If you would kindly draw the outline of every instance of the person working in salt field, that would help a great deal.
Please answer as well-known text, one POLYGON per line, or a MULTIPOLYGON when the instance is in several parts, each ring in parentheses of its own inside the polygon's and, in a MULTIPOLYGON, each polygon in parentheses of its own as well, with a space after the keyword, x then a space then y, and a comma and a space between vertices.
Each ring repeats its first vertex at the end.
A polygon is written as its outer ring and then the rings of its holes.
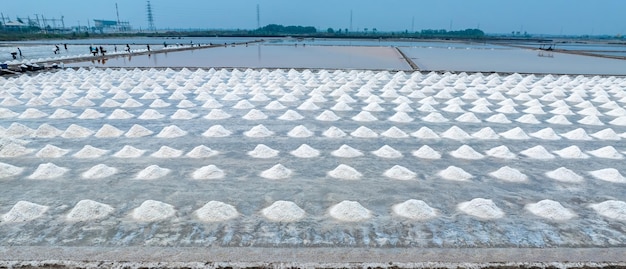
POLYGON ((102 46, 98 47, 100 48, 100 52, 102 56, 105 56, 106 51, 102 46))
POLYGON ((18 46, 17 48, 20 58, 23 58, 22 52, 20 48, 18 46))
POLYGON ((126 47, 126 51, 130 53, 131 50, 129 44, 127 44, 126 47))
POLYGON ((147 50, 150 51, 150 47, 148 43, 147 46, 147 50))

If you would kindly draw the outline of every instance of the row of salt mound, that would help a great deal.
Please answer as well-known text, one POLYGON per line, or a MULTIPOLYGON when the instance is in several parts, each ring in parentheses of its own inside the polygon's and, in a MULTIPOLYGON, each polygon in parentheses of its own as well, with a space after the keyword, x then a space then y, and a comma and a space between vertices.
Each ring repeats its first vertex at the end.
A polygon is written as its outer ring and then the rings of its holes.
MULTIPOLYGON (((109 205, 90 200, 80 200, 64 218, 69 222, 86 221, 92 221, 106 218, 113 213, 115 209, 109 205)), ((161 221, 173 217, 176 213, 173 206, 162 202, 151 200, 146 200, 138 207, 132 210, 131 217, 137 221, 148 222, 161 221)), ((271 205, 261 210, 261 214, 269 220, 277 222, 293 222, 298 221, 305 217, 306 212, 294 203, 289 201, 276 201, 271 205)), ((555 221, 565 221, 578 216, 570 210, 564 207, 558 202, 548 199, 533 203, 527 204, 524 208, 536 216, 555 221)), ((351 222, 363 221, 372 217, 372 212, 364 207, 359 202, 345 200, 329 208, 328 212, 330 216, 340 221, 351 222)), ((463 213, 482 219, 496 219, 504 217, 504 213, 492 200, 481 198, 476 198, 470 201, 459 203, 457 207, 463 213)), ((218 222, 230 220, 238 217, 239 213, 234 206, 218 201, 210 201, 193 213, 199 219, 206 222, 218 222)), ((431 207, 423 201, 411 199, 392 206, 392 210, 396 215, 415 220, 427 220, 439 216, 438 210, 431 207)), ((2 216, 2 221, 7 223, 14 222, 27 222, 42 217, 49 207, 25 201, 18 201, 10 211, 2 216)), ((589 206, 602 216, 626 222, 626 202, 611 200, 595 204, 589 206)))
MULTIPOLYGON (((64 149, 48 144, 38 151, 35 155, 40 158, 58 158, 63 156, 71 150, 64 149)), ((76 158, 99 158, 110 151, 97 148, 90 145, 87 145, 72 156, 76 158)), ((201 145, 196 147, 186 154, 185 156, 191 158, 209 158, 220 153, 203 145, 201 145)), ((163 146, 149 156, 159 158, 177 158, 183 155, 183 151, 166 146, 163 146)), ((141 150, 127 145, 113 155, 114 157, 123 158, 134 158, 141 157, 147 150, 141 150)))

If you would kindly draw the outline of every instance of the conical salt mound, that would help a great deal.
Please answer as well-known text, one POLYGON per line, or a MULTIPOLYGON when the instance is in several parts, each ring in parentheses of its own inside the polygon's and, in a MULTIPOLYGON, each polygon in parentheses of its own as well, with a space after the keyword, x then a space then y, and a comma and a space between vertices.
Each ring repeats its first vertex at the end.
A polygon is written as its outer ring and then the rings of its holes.
POLYGON ((590 205, 591 208, 601 215, 608 218, 617 220, 622 221, 626 221, 626 202, 613 200, 609 200, 604 202, 590 205))
POLYGON ((154 132, 140 125, 136 124, 134 124, 125 134, 126 137, 133 138, 135 138, 147 136, 154 134, 152 133, 154 132))
POLYGON ((197 115, 188 111, 189 110, 179 109, 171 116, 172 119, 187 120, 195 118, 197 115))
POLYGON ((61 137, 66 138, 84 138, 92 135, 94 132, 89 129, 75 124, 71 124, 65 131, 61 136, 61 137))
POLYGON ((496 219, 504 217, 504 212, 499 208, 495 204, 492 200, 480 198, 476 198, 470 201, 458 204, 457 208, 464 213, 481 219, 496 219))
POLYGON ((151 157, 160 158, 176 158, 181 156, 183 152, 181 151, 183 150, 179 150, 166 146, 162 146, 159 150, 150 155, 151 157))
POLYGON ((291 110, 287 110, 284 114, 277 118, 281 120, 292 121, 304 119, 304 117, 295 111, 291 110))
POLYGON ((384 145, 379 149, 375 151, 371 152, 375 155, 382 158, 399 158, 403 157, 402 153, 387 145, 384 145))
POLYGON ((453 126, 441 134, 441 138, 442 137, 455 140, 462 140, 471 139, 470 135, 460 128, 456 126, 453 126))
POLYGON ((343 145, 338 149, 336 150, 331 152, 331 156, 332 155, 336 157, 347 158, 351 158, 363 156, 362 152, 347 145, 343 145))
POLYGON ((320 153, 319 151, 311 147, 306 144, 302 144, 301 146, 294 150, 290 152, 292 155, 301 158, 312 158, 317 157, 321 154, 320 153))
POLYGON ((274 133, 261 124, 251 128, 249 131, 244 132, 244 135, 248 137, 259 138, 268 137, 273 135, 274 133))
POLYGON ((602 169, 594 171, 589 172, 592 176, 598 179, 609 182, 618 183, 626 183, 626 178, 623 176, 621 174, 617 169, 611 168, 605 168, 607 169, 602 169))
POLYGON ((412 121, 415 120, 406 113, 407 112, 400 111, 388 118, 389 121, 403 123, 407 123, 412 121))
POLYGON ((331 111, 326 110, 316 117, 316 120, 323 121, 336 121, 340 119, 341 118, 331 111))
POLYGON ((304 218, 306 214, 305 211, 298 206, 294 203, 289 201, 275 201, 270 207, 264 208, 261 212, 263 216, 269 220, 277 222, 294 222, 304 218))
POLYGON ((519 170, 505 166, 493 172, 489 173, 492 177, 505 181, 510 182, 524 182, 528 181, 528 177, 524 174, 519 171, 519 170))
POLYGON ((103 113, 101 113, 93 109, 86 109, 82 114, 77 117, 79 119, 97 119, 102 118, 106 115, 103 113))
POLYGON ((378 134, 372 130, 366 127, 362 126, 361 126, 354 131, 350 133, 353 136, 359 138, 374 138, 378 137, 378 134))
POLYGON ((247 154, 252 157, 255 158, 271 158, 276 157, 279 153, 279 151, 271 148, 263 144, 258 144, 254 149, 254 150, 248 152, 247 154))
POLYGON ((546 172, 545 175, 550 178, 561 182, 572 183, 578 183, 583 182, 583 177, 568 169, 564 167, 561 167, 557 169, 552 171, 546 172))
POLYGON ((568 139, 573 140, 587 141, 592 140, 592 137, 589 136, 584 129, 580 128, 578 128, 576 129, 566 133, 560 135, 568 139))
POLYGON ((447 180, 458 181, 465 181, 470 179, 474 177, 473 176, 462 169, 458 167, 454 166, 450 166, 444 170, 441 171, 437 174, 441 177, 447 180))
POLYGON ((4 163, 0 162, 0 179, 16 176, 20 174, 24 171, 24 168, 19 167, 4 163))
POLYGON ((530 138, 520 127, 516 127, 508 131, 499 134, 503 137, 507 139, 516 140, 521 140, 530 139, 530 138))
POLYGON ((174 216, 176 212, 173 206, 162 202, 151 200, 146 200, 138 207, 133 210, 131 215, 134 220, 145 222, 152 222, 164 220, 174 216))
POLYGON ((224 171, 220 169, 214 165, 207 165, 209 166, 204 166, 198 169, 192 173, 192 178, 198 180, 202 180, 219 179, 223 178, 225 175, 224 171))
POLYGON ((255 109, 252 109, 245 115, 241 118, 248 120, 263 120, 269 118, 264 113, 259 110, 255 109))
POLYGON ((160 133, 156 135, 156 137, 163 138, 174 138, 181 137, 187 135, 187 132, 179 128, 179 127, 175 125, 172 125, 164 127, 160 133))
POLYGON ((416 175, 417 174, 402 166, 396 165, 395 165, 393 167, 387 170, 382 174, 385 176, 393 179, 402 180, 410 180, 415 179, 416 175))
POLYGON ((66 221, 77 222, 83 222, 97 220, 105 218, 114 212, 114 208, 106 204, 101 203, 91 200, 80 200, 72 209, 66 216, 66 221))
POLYGON ((288 169, 281 164, 277 164, 269 169, 262 172, 260 174, 261 177, 269 179, 286 179, 290 177, 292 173, 293 172, 289 169, 288 169))
POLYGON ((496 114, 486 119, 487 122, 497 123, 506 124, 513 123, 503 114, 496 114))
POLYGON ((83 178, 92 179, 97 179, 104 178, 108 177, 117 173, 118 171, 116 168, 107 166, 107 165, 102 164, 98 164, 98 165, 92 167, 81 175, 83 178))
POLYGON ((227 113, 220 109, 213 109, 203 118, 211 120, 217 120, 226 119, 231 117, 231 115, 227 113))
POLYGON ((33 203, 26 201, 19 201, 14 205, 8 213, 2 215, 1 222, 5 223, 26 222, 31 221, 43 216, 49 207, 33 203))
POLYGON ((63 149, 52 145, 47 144, 49 145, 44 146, 41 150, 36 153, 35 156, 41 158, 58 158, 63 156, 69 152, 70 150, 63 149))
POLYGON ((448 119, 443 116, 439 113, 435 112, 433 112, 428 115, 422 118, 423 121, 434 123, 440 123, 449 121, 448 119))
POLYGON ((202 207, 193 213, 202 221, 207 222, 218 222, 227 221, 238 217, 239 213, 234 206, 222 202, 216 201, 210 201, 202 207))
POLYGON ((541 139, 548 140, 558 140, 562 138, 554 132, 553 129, 548 127, 533 133, 530 133, 530 136, 541 139))
POLYGON ((192 158, 206 158, 214 156, 218 154, 219 154, 219 152, 212 149, 203 145, 201 145, 194 148, 189 152, 186 155, 187 157, 192 158))
POLYGON ((546 199, 547 200, 542 200, 536 203, 527 204, 524 208, 533 214, 543 218, 555 221, 566 221, 577 216, 570 210, 565 208, 558 202, 552 200, 546 199))
POLYGON ((561 115, 557 115, 545 121, 551 124, 566 125, 570 125, 572 124, 565 116, 561 115))
POLYGON ((371 122, 379 120, 369 112, 365 111, 363 111, 359 113, 356 116, 352 117, 352 120, 362 122, 371 122))
POLYGON ((45 164, 40 164, 34 172, 27 178, 32 179, 51 179, 58 178, 62 176, 67 172, 70 170, 67 168, 56 166, 55 164, 51 163, 43 163, 45 164))
POLYGON ((588 153, 594 156, 599 158, 616 159, 622 159, 625 157, 617 151, 614 147, 610 146, 606 146, 592 151, 588 151, 588 153))
POLYGON ((213 126, 212 126, 203 133, 202 136, 209 137, 227 137, 231 135, 233 133, 232 132, 226 129, 221 125, 215 125, 213 126))
POLYGON ((554 151, 553 152, 558 155, 562 158, 571 159, 582 159, 589 158, 589 156, 581 151, 578 147, 574 145, 560 150, 554 151))
POLYGON ((171 170, 166 168, 162 168, 157 165, 150 165, 141 171, 136 175, 135 179, 144 180, 151 180, 160 178, 165 176, 171 172, 171 170))
POLYGON ((25 110, 18 118, 23 119, 35 119, 42 118, 48 116, 47 114, 37 109, 31 108, 29 108, 25 110))
POLYGON ((533 159, 542 159, 544 160, 551 159, 555 158, 555 156, 548 152, 544 147, 539 145, 525 150, 519 153, 533 159))
POLYGON ((352 180, 357 180, 361 178, 362 174, 360 173, 355 169, 349 166, 342 164, 339 165, 339 166, 332 170, 327 173, 331 177, 339 179, 352 180))
POLYGON ((437 210, 431 207, 423 201, 421 200, 410 199, 402 203, 396 204, 392 206, 392 209, 395 214, 400 216, 406 218, 414 220, 426 220, 431 219, 437 217, 438 214, 437 210))
POLYGON ((100 138, 113 138, 118 137, 124 134, 124 132, 111 125, 107 124, 104 124, 95 134, 94 136, 100 138))
POLYGON ((363 221, 368 219, 372 217, 371 212, 359 203, 355 201, 349 201, 345 200, 329 208, 329 212, 330 216, 340 221, 350 222, 354 222, 363 221))
POLYGON ((288 132, 288 136, 296 138, 301 138, 310 137, 314 135, 314 133, 302 125, 299 125, 295 127, 290 131, 288 132))
POLYGON ((476 151, 474 149, 467 145, 462 145, 462 146, 457 149, 457 150, 450 152, 450 153, 453 157, 461 159, 476 160, 484 158, 484 156, 476 151))
POLYGON ((433 160, 441 158, 441 154, 433 149, 427 145, 423 146, 417 150, 412 152, 413 156, 424 159, 429 159, 433 160))
POLYGON ((130 119, 136 116, 130 113, 125 110, 121 109, 116 109, 106 118, 111 119, 117 120, 126 119, 130 119))
POLYGON ((607 129, 604 129, 595 133, 591 134, 591 136, 597 139, 602 140, 618 141, 622 139, 621 138, 614 130, 610 128, 605 128, 607 129))
POLYGON ((477 132, 472 134, 471 136, 474 138, 484 140, 496 140, 500 138, 500 134, 499 136, 494 130, 489 127, 484 127, 486 128, 483 128, 477 132))
POLYGON ((138 118, 138 119, 145 120, 150 120, 161 119, 165 117, 164 115, 153 109, 146 109, 138 118))
POLYGON ((424 126, 425 127, 421 127, 418 131, 411 133, 411 136, 422 139, 438 139, 440 138, 439 135, 429 128, 424 126))
POLYGON ((516 155, 509 150, 507 146, 502 145, 502 146, 495 147, 486 151, 487 155, 492 157, 504 159, 515 159, 516 155))
POLYGON ((127 145, 126 145, 119 151, 112 155, 118 158, 137 158, 142 156, 146 151, 147 150, 141 150, 131 146, 127 145))
POLYGON ((90 145, 87 145, 73 155, 73 157, 78 158, 98 158, 102 156, 108 152, 108 150, 107 150, 96 148, 90 145))
POLYGON ((390 138, 405 138, 409 137, 409 135, 400 129, 394 126, 393 126, 386 131, 380 134, 382 135, 382 136, 390 138))
POLYGON ((347 134, 340 129, 334 126, 331 126, 330 128, 323 132, 323 135, 326 137, 333 138, 337 138, 346 136, 347 134))

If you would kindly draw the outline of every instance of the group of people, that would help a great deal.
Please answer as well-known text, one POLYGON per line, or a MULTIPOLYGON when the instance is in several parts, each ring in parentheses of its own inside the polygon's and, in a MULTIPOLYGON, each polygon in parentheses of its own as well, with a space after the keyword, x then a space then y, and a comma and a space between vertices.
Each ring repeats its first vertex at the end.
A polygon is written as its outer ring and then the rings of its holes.
MULTIPOLYGON (((60 49, 59 44, 55 44, 55 46, 53 50, 54 54, 60 54, 60 49)), ((67 44, 63 44, 65 50, 67 51, 68 49, 67 44)))

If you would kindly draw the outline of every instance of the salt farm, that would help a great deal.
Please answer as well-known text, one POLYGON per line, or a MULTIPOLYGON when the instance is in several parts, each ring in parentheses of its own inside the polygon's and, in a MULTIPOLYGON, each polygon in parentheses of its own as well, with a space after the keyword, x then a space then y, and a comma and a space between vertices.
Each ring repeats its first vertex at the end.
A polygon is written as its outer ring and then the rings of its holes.
POLYGON ((360 40, 222 39, 193 40, 200 47, 176 50, 177 46, 162 47, 162 40, 71 41, 68 51, 51 57, 48 43, 20 44, 27 58, 14 60, 5 57, 17 44, 3 44, 0 61, 10 65, 58 63, 60 68, 0 77, 0 267, 47 266, 83 267, 215 267, 324 267, 363 268, 367 267, 446 268, 495 266, 626 267, 626 76, 626 60, 554 52, 549 58, 534 49, 482 43, 360 40), (106 58, 85 54, 91 42, 101 42, 111 54, 106 58), (131 53, 111 51, 112 44, 134 43, 131 53), (150 53, 141 42, 153 44, 150 53))

